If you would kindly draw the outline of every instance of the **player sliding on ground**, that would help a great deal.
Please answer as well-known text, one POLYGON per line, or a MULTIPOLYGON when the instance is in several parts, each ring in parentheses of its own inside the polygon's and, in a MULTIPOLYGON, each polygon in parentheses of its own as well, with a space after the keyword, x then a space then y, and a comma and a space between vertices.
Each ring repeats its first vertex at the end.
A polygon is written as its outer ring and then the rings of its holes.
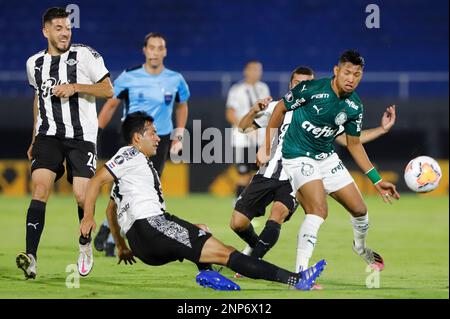
MULTIPOLYGON (((230 222, 230 226, 238 236, 242 238, 248 245, 243 252, 257 258, 262 258, 278 241, 282 223, 288 221, 298 206, 287 175, 283 170, 281 162, 282 153, 281 149, 284 136, 291 122, 293 112, 287 112, 285 116, 278 136, 272 143, 272 151, 270 161, 260 167, 250 183, 242 193, 237 202, 230 222), (263 216, 266 208, 273 202, 268 220, 259 236, 254 231, 251 221, 254 217, 263 216)), ((267 127, 269 120, 278 101, 272 101, 271 97, 257 101, 239 123, 239 127, 244 133, 267 127)), ((361 131, 361 144, 372 141, 387 133, 395 123, 395 105, 387 108, 382 117, 381 126, 371 129, 361 131)), ((300 82, 314 79, 314 72, 306 66, 300 66, 293 71, 290 78, 289 89, 293 88, 300 82)), ((342 125, 336 133, 336 142, 342 146, 346 146, 346 136, 342 125)))
POLYGON ((205 225, 194 225, 166 212, 159 177, 149 158, 155 155, 160 140, 153 125, 153 119, 142 112, 136 112, 127 116, 122 125, 122 135, 129 145, 120 149, 96 174, 89 183, 87 187, 84 216, 80 228, 82 236, 89 236, 90 232, 95 230, 94 212, 96 200, 103 184, 114 181, 114 192, 117 205, 117 213, 108 213, 108 219, 118 250, 119 261, 134 263, 134 255, 149 265, 162 265, 173 261, 187 259, 196 264, 201 270, 196 281, 201 285, 218 289, 239 289, 239 286, 211 269, 211 264, 223 265, 250 278, 261 279, 283 283, 301 290, 310 290, 316 279, 323 270, 326 263, 322 260, 312 267, 299 273, 294 273, 259 259, 244 255, 233 248, 225 245, 211 235, 205 225), (120 234, 120 228, 126 235, 131 251, 120 234))
POLYGON ((357 164, 373 183, 385 202, 391 203, 391 198, 399 199, 395 185, 384 181, 370 162, 360 139, 363 111, 363 106, 358 96, 354 91, 362 78, 364 60, 357 51, 347 51, 339 58, 339 64, 334 67, 334 77, 300 82, 277 103, 270 119, 266 133, 266 147, 258 152, 259 163, 266 163, 270 160, 271 146, 274 132, 279 128, 288 111, 292 112, 292 120, 284 136, 282 147, 282 164, 299 201, 307 214, 298 235, 297 256, 297 269, 304 269, 308 264, 316 245, 318 230, 328 214, 326 194, 330 195, 350 212, 354 233, 353 250, 372 267, 381 270, 385 267, 381 256, 366 246, 366 238, 369 226, 367 208, 361 195, 351 176, 335 152, 333 142, 340 127, 344 126, 347 148, 357 164))

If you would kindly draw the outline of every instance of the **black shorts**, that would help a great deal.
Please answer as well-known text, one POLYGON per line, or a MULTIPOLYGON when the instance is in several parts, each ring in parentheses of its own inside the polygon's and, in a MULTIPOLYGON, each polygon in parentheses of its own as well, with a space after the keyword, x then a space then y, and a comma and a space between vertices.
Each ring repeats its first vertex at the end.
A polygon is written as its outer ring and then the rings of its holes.
POLYGON ((151 265, 162 265, 173 261, 187 259, 195 263, 199 262, 201 252, 205 243, 211 236, 211 234, 202 230, 196 226, 188 222, 168 213, 163 214, 143 219, 136 220, 126 234, 130 247, 134 254, 145 263, 151 265))
POLYGON ((266 207, 275 201, 283 203, 289 210, 289 214, 284 221, 288 221, 296 209, 298 205, 295 199, 292 195, 292 188, 289 181, 281 181, 274 179, 267 178, 258 174, 253 177, 250 183, 241 194, 235 205, 235 210, 247 216, 250 220, 255 217, 264 216, 266 207))
POLYGON ((243 147, 233 147, 233 154, 234 162, 236 166, 238 173, 241 175, 247 174, 258 170, 258 166, 256 164, 256 157, 257 149, 253 148, 243 147))
POLYGON ((37 169, 44 168, 52 171, 56 173, 56 181, 64 175, 65 169, 63 163, 66 159, 67 177, 68 182, 73 183, 73 177, 81 177, 90 178, 95 174, 96 166, 96 148, 94 143, 86 141, 82 141, 71 139, 62 139, 52 136, 37 135, 32 149, 31 172, 37 169))

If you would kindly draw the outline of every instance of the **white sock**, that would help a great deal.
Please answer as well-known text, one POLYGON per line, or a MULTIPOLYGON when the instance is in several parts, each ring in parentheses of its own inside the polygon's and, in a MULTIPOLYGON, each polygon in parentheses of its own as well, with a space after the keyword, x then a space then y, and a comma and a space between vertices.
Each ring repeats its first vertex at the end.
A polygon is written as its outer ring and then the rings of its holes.
POLYGON ((321 225, 324 221, 324 219, 317 215, 307 214, 301 226, 297 239, 297 250, 296 269, 296 273, 309 267, 308 266, 309 260, 311 257, 316 244, 318 231, 321 225))
POLYGON ((353 229, 354 237, 354 245, 356 250, 360 253, 361 253, 365 250, 366 244, 366 239, 369 227, 369 220, 368 213, 366 213, 366 215, 358 217, 351 217, 351 221, 353 229))
POLYGON ((253 251, 253 247, 252 249, 249 245, 247 245, 242 252, 245 255, 250 256, 253 251))

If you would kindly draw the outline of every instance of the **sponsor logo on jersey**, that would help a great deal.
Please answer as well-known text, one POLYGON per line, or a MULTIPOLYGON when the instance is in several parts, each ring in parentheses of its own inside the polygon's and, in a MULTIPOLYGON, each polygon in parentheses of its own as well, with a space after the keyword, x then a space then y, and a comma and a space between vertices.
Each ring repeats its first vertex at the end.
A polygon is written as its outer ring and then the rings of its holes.
POLYGON ((67 65, 72 66, 78 63, 79 61, 72 58, 67 60, 65 61, 64 61, 67 65))
POLYGON ((289 91, 284 97, 287 102, 292 102, 293 100, 293 95, 291 91, 289 91))
POLYGON ((41 84, 42 96, 44 98, 50 97, 54 95, 53 91, 52 90, 56 85, 60 85, 61 84, 61 80, 58 80, 58 81, 54 78, 50 77, 41 84))
POLYGON ((345 100, 345 101, 348 105, 350 107, 356 110, 358 110, 358 108, 359 108, 357 104, 352 101, 351 101, 348 99, 345 100))
POLYGON ((327 93, 318 93, 320 94, 315 94, 311 96, 311 99, 322 99, 329 98, 329 94, 327 93))
POLYGON ((337 129, 334 129, 331 127, 326 126, 322 127, 318 127, 308 121, 304 121, 301 126, 303 129, 312 134, 316 138, 324 137, 328 137, 332 136, 336 133, 337 129))
POLYGON ((304 176, 311 176, 314 172, 314 168, 311 164, 307 163, 302 163, 301 172, 304 176))
POLYGON ((332 154, 334 153, 332 152, 328 153, 321 153, 314 156, 314 158, 318 160, 322 160, 328 157, 332 154))
POLYGON ((116 166, 114 162, 111 162, 106 165, 111 169, 112 169, 116 166))
POLYGON ((318 116, 319 114, 319 112, 324 108, 318 108, 318 106, 314 104, 313 107, 316 111, 317 113, 318 116))
POLYGON ((299 99, 296 99, 295 103, 291 105, 291 109, 294 109, 300 106, 301 106, 301 104, 305 102, 305 99, 303 98, 299 99))
POLYGON ((125 160, 123 156, 119 155, 114 158, 114 164, 115 162, 118 166, 119 165, 123 164, 125 160))
POLYGON ((347 114, 345 112, 341 112, 339 113, 338 113, 335 119, 335 124, 339 126, 343 124, 347 121, 347 114))
POLYGON ((126 213, 129 208, 130 208, 130 204, 128 203, 122 207, 119 214, 118 215, 119 219, 120 218, 122 217, 124 213, 126 213))

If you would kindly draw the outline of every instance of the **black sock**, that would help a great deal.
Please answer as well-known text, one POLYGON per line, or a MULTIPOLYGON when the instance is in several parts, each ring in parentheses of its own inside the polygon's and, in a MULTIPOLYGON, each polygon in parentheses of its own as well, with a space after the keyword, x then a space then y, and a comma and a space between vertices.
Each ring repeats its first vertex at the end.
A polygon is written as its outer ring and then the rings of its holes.
POLYGON ((91 231, 89 231, 88 237, 84 237, 83 235, 80 235, 79 240, 79 244, 84 245, 91 242, 91 231))
POLYGON ((250 223, 248 227, 244 230, 243 231, 239 231, 235 230, 235 233, 242 239, 251 247, 253 248, 257 245, 258 241, 258 236, 255 232, 252 224, 250 223))
POLYGON ((26 254, 32 254, 37 259, 37 251, 41 235, 44 227, 45 219, 45 215, 46 203, 38 200, 31 200, 29 208, 27 213, 26 238, 26 254))
POLYGON ((82 218, 83 220, 84 214, 84 209, 79 206, 78 207, 78 214, 79 220, 81 223, 82 218))
POLYGON ((246 187, 247 186, 243 186, 239 185, 236 188, 236 198, 238 198, 246 187))
MULTIPOLYGON (((80 235, 79 239, 79 243, 83 245, 84 245, 90 242, 91 240, 91 232, 89 232, 89 236, 87 238, 80 235)), ((78 212, 79 221, 80 223, 84 216, 84 209, 82 207, 78 206, 78 212)))
POLYGON ((267 220, 265 227, 259 236, 259 240, 252 253, 251 256, 258 258, 263 258, 264 255, 274 246, 277 241, 279 237, 281 225, 276 222, 272 220, 267 220))
POLYGON ((227 267, 240 274, 246 277, 254 279, 261 279, 283 283, 291 285, 295 285, 299 281, 300 277, 299 274, 293 273, 289 271, 267 262, 250 256, 247 256, 237 251, 233 251, 235 252, 231 253, 227 264, 227 267))
POLYGON ((206 270, 213 270, 212 265, 207 263, 196 263, 197 267, 199 271, 206 270))

